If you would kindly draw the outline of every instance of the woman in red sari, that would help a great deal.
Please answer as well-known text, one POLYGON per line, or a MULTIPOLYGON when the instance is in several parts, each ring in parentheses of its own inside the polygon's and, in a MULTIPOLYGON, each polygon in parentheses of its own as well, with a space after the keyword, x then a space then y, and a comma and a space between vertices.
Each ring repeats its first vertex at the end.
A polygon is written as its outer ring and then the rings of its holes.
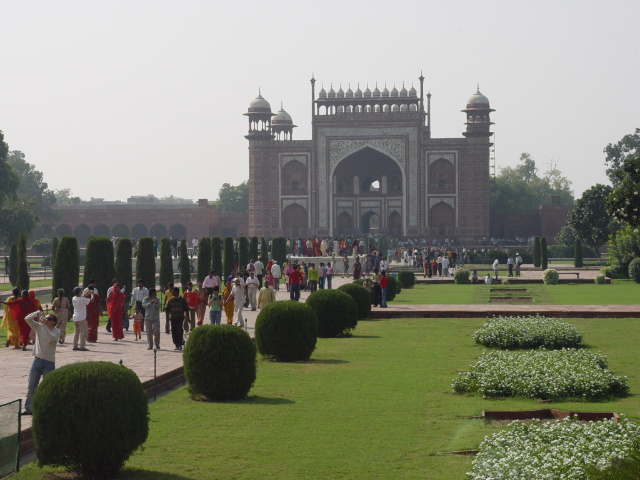
POLYGON ((111 320, 112 335, 115 341, 125 338, 124 337, 122 321, 124 309, 125 296, 121 291, 121 286, 116 283, 107 298, 106 302, 108 315, 111 320))
POLYGON ((100 298, 97 291, 94 286, 89 286, 88 288, 93 294, 92 300, 87 306, 87 323, 88 327, 87 334, 87 341, 91 343, 97 342, 97 338, 99 323, 99 317, 102 309, 101 308, 100 298))
POLYGON ((20 343, 22 350, 26 350, 26 348, 29 343, 29 335, 31 331, 31 327, 24 320, 27 315, 37 310, 35 303, 31 299, 27 290, 22 290, 22 297, 17 299, 5 302, 1 301, 0 302, 6 305, 8 305, 11 310, 11 315, 12 319, 17 320, 20 334, 20 343))

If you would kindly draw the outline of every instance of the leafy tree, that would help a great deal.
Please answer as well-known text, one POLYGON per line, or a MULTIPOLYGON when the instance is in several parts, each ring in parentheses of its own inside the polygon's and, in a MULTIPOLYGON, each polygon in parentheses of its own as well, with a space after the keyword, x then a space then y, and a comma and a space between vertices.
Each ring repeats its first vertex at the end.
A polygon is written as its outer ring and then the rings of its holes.
POLYGON ((247 238, 243 236, 239 238, 238 242, 239 258, 239 267, 240 271, 244 267, 249 263, 249 243, 247 238))
POLYGON ((50 254, 52 246, 53 240, 52 238, 41 238, 30 243, 30 247, 33 251, 42 256, 46 256, 50 254))
POLYGON ((13 169, 7 160, 9 152, 9 147, 4 141, 4 134, 0 129, 0 207, 2 206, 5 199, 15 194, 18 188, 20 180, 19 176, 13 169))
POLYGON ((169 237, 162 237, 160 240, 160 268, 159 279, 161 288, 166 289, 169 283, 173 282, 174 276, 172 255, 170 241, 169 237))
POLYGON ((553 196, 559 196, 561 204, 573 204, 573 193, 571 189, 571 182, 561 174, 555 162, 550 163, 548 170, 539 177, 536 163, 528 153, 522 153, 519 166, 502 168, 498 175, 490 179, 490 208, 493 215, 497 212, 538 209, 539 205, 550 203, 553 196))
POLYGON ((117 278, 121 285, 125 287, 125 294, 126 300, 125 302, 128 306, 133 287, 133 275, 132 266, 133 248, 131 239, 127 238, 120 238, 116 246, 115 267, 115 278, 117 278))
POLYGON ((558 233, 555 238, 555 242, 560 245, 566 246, 570 246, 575 245, 576 233, 572 226, 568 223, 562 227, 558 233))
POLYGON ((268 244, 264 237, 261 237, 260 242, 260 256, 265 264, 269 261, 269 251, 268 244))
POLYGON ((12 286, 16 286, 18 274, 18 248, 16 243, 11 244, 9 262, 9 281, 12 286))
POLYGON ((248 185, 248 181, 246 181, 237 186, 232 186, 228 183, 223 184, 219 191, 219 197, 217 201, 217 206, 219 211, 225 213, 247 213, 248 211, 249 190, 248 185))
POLYGON ((618 180, 617 185, 610 194, 606 204, 608 213, 620 221, 635 227, 640 227, 640 156, 633 158, 626 158, 622 163, 622 167, 614 173, 618 180))
POLYGON ((184 198, 180 197, 177 197, 173 195, 168 195, 170 196, 165 196, 159 199, 158 198, 158 203, 165 204, 194 204, 195 202, 191 199, 184 198))
POLYGON ((534 267, 540 267, 541 265, 541 245, 540 238, 539 236, 535 236, 534 240, 533 255, 533 261, 534 267))
POLYGON ((575 242, 574 263, 575 268, 576 267, 583 267, 582 244, 580 239, 576 237, 575 242))
POLYGON ((47 219, 55 219, 59 218, 60 212, 51 207, 56 203, 55 193, 49 189, 42 173, 34 168, 36 167, 26 161, 24 153, 17 151, 11 151, 6 159, 20 178, 20 183, 16 193, 20 196, 34 201, 33 206, 40 220, 47 219))
POLYGON ((211 270, 215 271, 217 275, 223 275, 222 250, 222 243, 220 237, 213 237, 211 242, 212 244, 212 257, 211 270))
POLYGON ((540 253, 541 267, 543 271, 547 269, 548 265, 548 254, 546 236, 545 238, 544 236, 540 238, 540 253))
POLYGON ((203 281, 208 274, 211 268, 212 258, 211 239, 207 237, 204 237, 200 239, 198 251, 197 272, 197 281, 203 281))
POLYGON ((231 271, 235 269, 234 260, 234 251, 233 238, 228 236, 224 238, 223 263, 223 269, 224 267, 223 275, 223 279, 226 279, 230 275, 231 271))
POLYGON ((258 250, 259 240, 258 242, 258 237, 254 236, 253 235, 250 239, 249 254, 250 259, 254 261, 254 262, 258 260, 259 253, 258 250))
POLYGON ((78 286, 79 276, 79 252, 77 238, 70 236, 65 236, 60 239, 58 247, 53 269, 52 294, 52 300, 57 296, 57 292, 60 288, 64 289, 66 297, 71 301, 73 296, 73 289, 78 286))
POLYGON ((576 236, 585 244, 593 249, 600 260, 600 249, 607 241, 610 234, 615 228, 607 211, 607 200, 613 189, 609 186, 598 184, 584 192, 581 198, 577 200, 574 210, 570 213, 568 223, 575 232, 576 236))
POLYGON ((83 285, 87 286, 90 280, 95 280, 103 309, 106 308, 106 295, 109 288, 115 272, 113 258, 114 260, 114 251, 111 239, 104 237, 90 237, 86 246, 84 266, 83 285))
POLYGON ((155 255, 155 248, 152 237, 141 237, 138 241, 137 257, 136 264, 136 278, 144 281, 145 288, 155 288, 155 276, 156 272, 155 255))
POLYGON ((640 128, 636 128, 635 133, 626 135, 616 144, 608 144, 603 151, 606 155, 605 163, 607 167, 606 172, 613 186, 618 188, 620 179, 615 172, 619 170, 623 167, 624 160, 633 158, 640 155, 640 128))
POLYGON ((58 189, 54 190, 54 194, 56 202, 55 202, 57 206, 63 206, 79 204, 82 202, 81 198, 76 196, 72 196, 71 189, 69 188, 65 188, 63 189, 58 189))
POLYGON ((188 254, 186 239, 182 239, 180 246, 179 258, 180 268, 180 278, 181 284, 183 289, 186 289, 187 285, 191 280, 191 269, 190 260, 188 254))
POLYGON ((59 241, 58 237, 53 237, 51 245, 50 256, 50 262, 52 270, 54 265, 58 247, 59 241))
POLYGON ((29 290, 30 279, 28 271, 27 252, 27 239, 25 233, 21 230, 18 240, 18 268, 16 284, 16 288, 23 290, 29 290))
POLYGON ((628 267, 630 262, 635 258, 640 258, 640 229, 625 225, 613 234, 609 239, 608 252, 611 266, 618 275, 622 278, 628 278, 628 267))

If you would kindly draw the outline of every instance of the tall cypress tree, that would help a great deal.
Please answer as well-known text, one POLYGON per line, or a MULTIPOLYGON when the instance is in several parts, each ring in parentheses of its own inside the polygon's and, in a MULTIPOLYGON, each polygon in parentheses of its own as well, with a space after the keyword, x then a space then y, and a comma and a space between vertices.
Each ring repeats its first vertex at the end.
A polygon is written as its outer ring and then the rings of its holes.
POLYGON ((223 280, 225 280, 230 274, 233 269, 234 271, 234 255, 233 238, 228 236, 224 238, 224 247, 223 256, 224 260, 223 267, 223 280))
POLYGON ((541 264, 542 270, 546 270, 548 266, 548 254, 546 237, 542 236, 540 240, 540 254, 541 264))
POLYGON ((259 242, 258 237, 254 236, 253 235, 250 239, 249 254, 250 260, 257 261, 259 257, 258 250, 259 242))
POLYGON ((16 287, 21 290, 29 290, 30 279, 28 271, 27 254, 27 237, 23 230, 20 230, 17 247, 18 261, 17 277, 16 282, 16 287))
POLYGON ((219 276, 223 275, 222 250, 222 242, 220 237, 213 237, 211 241, 212 245, 212 260, 211 269, 219 276))
POLYGON ((85 262, 83 280, 83 285, 87 285, 90 280, 95 280, 103 309, 106 308, 106 295, 107 291, 111 286, 111 282, 115 273, 113 260, 114 256, 113 243, 109 238, 103 237, 90 237, 87 244, 85 252, 85 262))
POLYGON ((539 236, 535 236, 534 240, 533 255, 533 261, 534 267, 540 267, 541 265, 541 245, 540 238, 539 236))
POLYGON ((268 244, 264 237, 261 237, 260 242, 260 256, 264 264, 268 263, 269 259, 269 253, 268 244))
POLYGON ((53 237, 51 246, 50 257, 50 266, 53 273, 53 267, 54 265, 57 252, 59 241, 58 237, 53 237))
POLYGON ((9 281, 11 285, 15 287, 17 283, 18 271, 18 248, 16 243, 12 243, 10 248, 9 267, 9 281))
POLYGON ((286 239, 283 237, 276 237, 272 239, 272 258, 277 261, 282 266, 286 260, 286 239))
POLYGON ((142 279, 146 288, 155 288, 155 276, 156 272, 155 253, 155 248, 152 237, 141 237, 138 241, 136 268, 136 279, 142 279))
POLYGON ((121 285, 125 287, 126 306, 128 305, 132 292, 133 285, 132 278, 132 260, 133 252, 131 239, 127 238, 120 238, 116 246, 115 271, 115 276, 119 281, 121 285))
POLYGON ((79 284, 79 252, 77 238, 69 236, 65 236, 60 239, 54 264, 52 288, 52 300, 57 296, 57 292, 60 288, 64 289, 66 297, 71 301, 73 294, 73 289, 79 284))
POLYGON ((191 280, 191 270, 190 261, 187 248, 186 240, 182 240, 180 248, 180 261, 180 278, 183 291, 186 290, 187 285, 191 280))
POLYGON ((170 239, 167 237, 162 237, 160 241, 160 265, 159 280, 161 289, 166 289, 169 283, 173 282, 174 277, 173 262, 171 250, 170 239))
POLYGON ((577 267, 582 267, 585 265, 583 264, 582 245, 581 240, 578 238, 575 239, 574 261, 574 266, 577 267))
POLYGON ((198 251, 197 272, 197 278, 196 276, 198 282, 203 281, 208 274, 211 269, 212 258, 211 239, 207 237, 204 237, 200 239, 198 251))
POLYGON ((243 267, 246 267, 249 262, 249 243, 247 238, 243 236, 239 238, 238 242, 239 256, 239 269, 241 272, 243 267))

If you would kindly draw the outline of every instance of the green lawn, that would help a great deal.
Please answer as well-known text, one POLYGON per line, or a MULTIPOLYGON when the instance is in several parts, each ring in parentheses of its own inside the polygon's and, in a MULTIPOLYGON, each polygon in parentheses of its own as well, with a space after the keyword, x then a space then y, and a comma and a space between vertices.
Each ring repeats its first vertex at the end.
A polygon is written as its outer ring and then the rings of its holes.
POLYGON ((513 285, 491 285, 418 284, 412 289, 404 289, 389 305, 400 304, 418 305, 423 304, 489 304, 490 289, 527 289, 526 294, 531 296, 537 304, 577 305, 636 304, 640 293, 640 285, 630 280, 614 280, 613 284, 607 285, 585 284, 567 284, 553 285, 535 284, 513 285))
MULTIPOLYGON (((577 320, 569 322, 585 332, 584 341, 590 348, 604 352, 608 357, 612 373, 628 375, 632 394, 627 398, 589 404, 584 402, 541 404, 535 400, 517 399, 490 401, 475 395, 462 396, 452 393, 450 383, 457 371, 466 369, 481 354, 482 348, 473 344, 470 336, 483 322, 479 319, 403 319, 360 322, 352 339, 320 339, 311 361, 291 364, 259 361, 257 380, 246 401, 222 403, 195 402, 190 400, 185 389, 179 389, 150 405, 150 435, 143 451, 133 456, 127 464, 127 479, 254 479, 258 478, 299 479, 401 479, 434 478, 441 480, 462 480, 469 468, 473 457, 442 455, 438 452, 476 448, 483 437, 499 428, 467 417, 481 414, 482 410, 555 408, 586 411, 606 411, 625 412, 633 419, 640 420, 640 371, 636 368, 640 360, 638 319, 577 320)), ((44 479, 42 472, 34 466, 27 466, 15 479, 44 479)))
MULTIPOLYGON (((50 279, 44 280, 31 280, 29 284, 30 288, 45 287, 51 287, 52 283, 51 277, 50 279)), ((11 283, 0 283, 0 291, 10 291, 14 288, 11 283)))

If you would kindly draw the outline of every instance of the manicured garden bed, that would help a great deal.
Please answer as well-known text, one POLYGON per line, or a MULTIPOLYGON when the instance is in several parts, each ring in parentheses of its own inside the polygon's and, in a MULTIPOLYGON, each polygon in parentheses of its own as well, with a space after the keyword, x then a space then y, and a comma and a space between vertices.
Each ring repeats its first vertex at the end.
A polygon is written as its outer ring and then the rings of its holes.
POLYGON ((582 340, 582 334, 566 322, 537 315, 528 317, 495 317, 490 319, 477 331, 472 336, 473 340, 478 344, 488 347, 507 349, 545 348, 549 349, 570 348, 577 347, 582 340))

